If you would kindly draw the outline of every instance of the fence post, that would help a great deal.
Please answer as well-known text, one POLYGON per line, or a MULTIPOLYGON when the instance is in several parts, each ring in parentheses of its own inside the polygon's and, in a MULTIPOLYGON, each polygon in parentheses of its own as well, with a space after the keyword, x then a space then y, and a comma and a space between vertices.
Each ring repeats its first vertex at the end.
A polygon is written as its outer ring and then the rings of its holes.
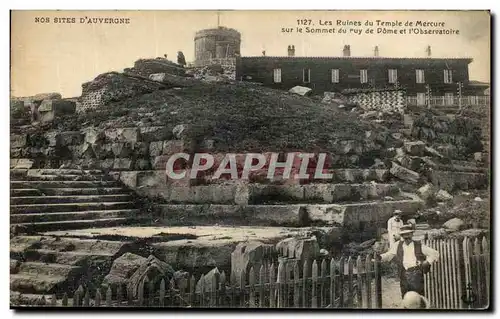
POLYGON ((294 265, 293 270, 293 275, 294 289, 293 287, 294 293, 294 307, 299 308, 300 306, 300 289, 299 266, 297 261, 294 265))
POLYGON ((68 306, 68 298, 67 293, 64 293, 62 300, 62 306, 68 306))
POLYGON ((441 242, 441 253, 444 258, 442 258, 444 271, 443 272, 443 278, 445 307, 446 309, 450 309, 450 301, 451 293, 449 289, 450 278, 448 268, 449 270, 449 258, 447 249, 448 243, 447 239, 443 239, 439 242, 441 242))
POLYGON ((371 283, 371 273, 372 269, 371 264, 372 266, 371 256, 368 254, 365 259, 365 269, 366 275, 365 273, 366 293, 366 304, 368 309, 372 308, 371 283))
POLYGON ((250 308, 254 308, 256 304, 255 299, 255 271, 253 267, 251 267, 249 277, 249 306, 250 308))
POLYGON ((194 307, 196 300, 195 290, 196 288, 196 280, 194 276, 195 275, 192 275, 189 282, 189 305, 190 307, 194 307))
POLYGON ((353 306, 353 297, 354 293, 353 280, 353 260, 352 256, 349 256, 348 261, 348 287, 347 306, 350 308, 354 307, 353 306))
POLYGON ((219 305, 218 299, 219 297, 219 292, 220 274, 217 272, 215 272, 213 277, 212 278, 212 290, 211 297, 212 295, 211 306, 214 307, 218 307, 219 305))
POLYGON ((236 275, 234 271, 232 271, 230 277, 231 292, 230 293, 230 306, 235 308, 236 304, 235 300, 236 296, 236 275))
POLYGON ((121 302, 122 303, 124 298, 123 297, 123 288, 122 284, 118 284, 117 289, 117 298, 118 306, 121 306, 121 302))
POLYGON ((52 306, 57 306, 57 298, 55 294, 54 293, 51 297, 50 304, 52 306))
POLYGON ((461 262, 460 261, 460 247, 458 239, 453 239, 453 244, 454 248, 453 253, 454 266, 456 269, 456 273, 455 288, 457 292, 456 301, 456 305, 457 309, 463 308, 462 307, 462 300, 461 302, 462 294, 462 283, 463 279, 462 272, 463 266, 461 262))
POLYGON ((380 262, 380 258, 376 253, 375 256, 375 307, 381 309, 382 307, 382 290, 381 279, 380 262))
POLYGON ((164 307, 165 299, 165 289, 166 291, 165 285, 165 281, 162 277, 162 279, 160 283, 159 303, 159 307, 164 307))
POLYGON ((481 249, 479 241, 480 240, 476 237, 474 241, 474 256, 476 271, 476 281, 475 279, 477 290, 477 308, 479 308, 483 306, 483 290, 482 283, 483 281, 481 269, 481 249))
POLYGON ((95 298, 94 302, 94 306, 97 307, 99 307, 101 303, 101 294, 100 289, 97 289, 95 298))
POLYGON ((484 262, 485 268, 484 266, 485 274, 486 295, 486 303, 488 303, 484 306, 489 306, 490 302, 490 259, 488 243, 485 236, 482 239, 482 246, 484 258, 484 262))
POLYGON ((259 272, 259 307, 264 309, 265 305, 265 269, 264 265, 261 265, 259 272))
POLYGON ((138 305, 139 307, 144 305, 144 288, 145 280, 141 280, 140 284, 139 282, 138 293, 138 305))
POLYGON ((88 288, 87 291, 86 290, 83 302, 83 306, 85 307, 89 307, 90 305, 90 296, 88 288))
POLYGON ((219 300, 219 305, 223 307, 226 306, 226 276, 224 271, 223 271, 220 277, 220 292, 219 296, 220 302, 219 300))
POLYGON ((112 303, 112 293, 111 286, 108 286, 108 288, 106 294, 106 307, 111 307, 112 303))
POLYGON ((270 285, 270 293, 269 297, 270 303, 270 308, 275 308, 276 306, 276 296, 275 292, 276 286, 276 281, 275 268, 274 263, 272 263, 269 271, 270 285))
POLYGON ((332 257, 330 260, 330 306, 331 308, 335 308, 336 290, 336 281, 335 279, 336 275, 335 273, 336 267, 334 258, 332 257))
POLYGON ((357 308, 363 308, 363 293, 362 295, 363 289, 363 269, 361 256, 358 256, 357 260, 356 261, 357 283, 357 294, 358 298, 357 299, 358 301, 357 308))
POLYGON ((312 278, 311 301, 311 308, 317 308, 317 289, 318 271, 318 267, 317 262, 315 259, 312 264, 312 278))
POLYGON ((169 306, 173 307, 177 306, 176 302, 176 295, 175 282, 173 278, 171 278, 171 279, 169 282, 169 296, 170 294, 169 306))
POLYGON ((284 308, 285 306, 285 266, 283 261, 280 261, 278 265, 277 284, 277 302, 278 300, 277 308, 284 308))
POLYGON ((204 279, 204 275, 201 275, 200 279, 199 280, 197 286, 196 284, 196 288, 197 290, 198 286, 200 287, 200 291, 199 296, 200 294, 200 300, 199 305, 200 307, 204 307, 205 303, 205 296, 204 294, 205 290, 204 279))
POLYGON ((239 287, 240 291, 239 296, 240 294, 240 307, 244 307, 246 306, 245 302, 245 298, 246 276, 246 270, 247 269, 243 268, 240 273, 240 282, 239 287))
POLYGON ((309 262, 307 259, 304 261, 303 270, 303 276, 302 280, 303 282, 302 287, 303 291, 302 298, 303 300, 302 305, 305 309, 307 307, 309 303, 307 301, 308 291, 308 282, 307 280, 309 272, 309 262))
POLYGON ((339 279, 338 289, 339 295, 339 307, 341 308, 345 307, 344 288, 345 274, 346 264, 346 260, 344 256, 342 256, 340 260, 339 268, 339 274, 340 272, 339 279))
POLYGON ((79 302, 80 298, 79 294, 80 294, 79 290, 76 290, 73 296, 73 307, 78 307, 80 305, 79 302))
POLYGON ((323 307, 327 306, 326 296, 327 276, 328 278, 327 271, 327 266, 326 261, 324 258, 321 263, 320 287, 320 298, 319 307, 323 307))

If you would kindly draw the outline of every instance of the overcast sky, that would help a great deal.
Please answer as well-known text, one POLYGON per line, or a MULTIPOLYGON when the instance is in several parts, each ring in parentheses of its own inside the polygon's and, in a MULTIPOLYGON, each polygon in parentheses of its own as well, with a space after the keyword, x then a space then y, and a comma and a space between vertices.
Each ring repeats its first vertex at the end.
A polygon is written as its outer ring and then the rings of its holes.
MULTIPOLYGON (((60 92, 65 97, 80 96, 82 84, 107 71, 118 71, 133 66, 134 61, 140 58, 151 58, 168 54, 169 59, 176 61, 177 50, 183 51, 188 62, 194 59, 194 36, 196 31, 217 26, 217 12, 213 11, 16 11, 11 14, 11 91, 13 96, 26 96, 44 92, 60 92), (113 17, 130 18, 130 24, 80 24, 79 20, 86 17, 113 17), (54 17, 75 17, 77 24, 54 24, 54 17), (52 22, 44 24, 34 22, 36 17, 49 17, 52 22)), ((424 57, 427 45, 432 46, 432 57, 470 57, 475 60, 469 66, 470 80, 490 81, 490 15, 485 12, 470 12, 442 11, 438 12, 406 11, 394 12, 379 11, 221 11, 220 16, 220 25, 237 29, 242 35, 241 56, 261 55, 263 49, 267 55, 286 55, 289 43, 295 45, 296 56, 341 56, 343 45, 350 44, 352 56, 372 56, 374 46, 379 45, 380 56, 393 57, 424 57), (459 29, 459 35, 390 35, 318 34, 282 33, 281 28, 297 28, 297 19, 311 19, 317 29, 319 20, 326 21, 348 20, 364 22, 368 19, 376 24, 377 19, 388 21, 422 21, 445 22, 444 29, 459 29)))

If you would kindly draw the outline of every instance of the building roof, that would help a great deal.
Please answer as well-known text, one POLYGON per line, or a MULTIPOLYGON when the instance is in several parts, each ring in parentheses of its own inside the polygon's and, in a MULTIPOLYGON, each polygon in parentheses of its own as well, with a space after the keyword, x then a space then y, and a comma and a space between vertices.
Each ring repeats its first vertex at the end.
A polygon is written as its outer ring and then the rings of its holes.
POLYGON ((427 57, 419 58, 397 57, 391 57, 369 56, 363 57, 347 56, 349 57, 343 56, 292 56, 242 56, 241 59, 262 60, 326 60, 346 60, 369 61, 392 62, 434 62, 438 61, 449 62, 453 62, 464 61, 470 63, 474 60, 471 58, 439 58, 427 57))

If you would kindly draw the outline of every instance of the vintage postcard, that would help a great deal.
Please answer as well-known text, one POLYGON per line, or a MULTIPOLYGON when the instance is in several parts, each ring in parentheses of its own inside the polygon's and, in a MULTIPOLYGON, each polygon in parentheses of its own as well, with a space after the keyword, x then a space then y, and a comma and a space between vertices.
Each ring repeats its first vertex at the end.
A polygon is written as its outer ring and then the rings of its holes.
POLYGON ((10 306, 17 309, 29 306, 66 308, 73 307, 259 308, 400 309, 489 309, 491 300, 490 224, 490 11, 15 11, 11 13, 10 184, 10 306))

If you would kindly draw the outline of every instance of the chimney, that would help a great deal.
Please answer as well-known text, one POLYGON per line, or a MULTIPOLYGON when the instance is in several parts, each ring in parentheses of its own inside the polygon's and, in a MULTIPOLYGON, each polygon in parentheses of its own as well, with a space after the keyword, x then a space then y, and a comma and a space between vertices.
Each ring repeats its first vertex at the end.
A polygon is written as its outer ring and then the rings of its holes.
POLYGON ((379 50, 378 46, 375 46, 374 51, 374 56, 378 57, 379 55, 379 50))
POLYGON ((431 46, 429 45, 426 50, 427 56, 430 57, 431 55, 431 46))
POLYGON ((348 57, 351 56, 350 47, 350 45, 344 45, 343 54, 344 57, 348 57))
POLYGON ((294 45, 289 45, 288 48, 288 56, 291 57, 295 56, 295 49, 294 45))

